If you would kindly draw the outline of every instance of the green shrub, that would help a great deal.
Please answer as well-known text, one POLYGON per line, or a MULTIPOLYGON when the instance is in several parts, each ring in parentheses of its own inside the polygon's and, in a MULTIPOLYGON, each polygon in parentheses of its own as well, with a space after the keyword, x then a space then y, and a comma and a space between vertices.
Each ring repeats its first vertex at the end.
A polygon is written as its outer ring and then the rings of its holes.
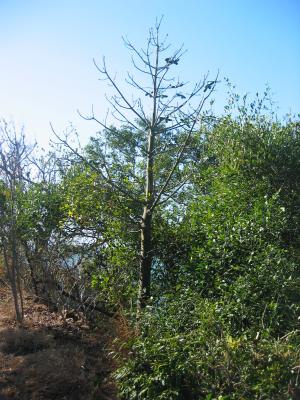
POLYGON ((299 360, 299 349, 300 337, 297 332, 292 332, 281 339, 272 337, 267 329, 255 333, 250 330, 239 336, 233 336, 224 323, 217 303, 198 298, 189 294, 167 302, 158 309, 149 309, 144 317, 144 335, 128 344, 131 352, 129 358, 121 361, 121 365, 115 374, 121 398, 128 400, 172 400, 254 399, 266 399, 279 400, 290 399, 287 385, 294 385, 296 380, 293 371, 299 360))

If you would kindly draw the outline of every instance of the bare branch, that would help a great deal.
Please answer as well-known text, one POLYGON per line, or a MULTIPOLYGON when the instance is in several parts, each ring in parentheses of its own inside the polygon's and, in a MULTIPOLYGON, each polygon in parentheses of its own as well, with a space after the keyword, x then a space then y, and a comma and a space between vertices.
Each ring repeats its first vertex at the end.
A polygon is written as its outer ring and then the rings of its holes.
POLYGON ((103 70, 100 69, 94 59, 94 63, 96 67, 101 74, 104 74, 115 89, 120 96, 124 102, 129 108, 129 110, 133 112, 139 119, 143 119, 143 117, 135 110, 133 106, 127 99, 113 79, 111 77, 107 70, 105 62, 105 60, 103 57, 103 70))
POLYGON ((171 193, 166 195, 166 198, 157 202, 157 206, 161 205, 169 201, 170 199, 174 197, 177 192, 185 185, 186 185, 190 178, 191 177, 189 177, 185 179, 177 185, 176 186, 172 192, 171 190, 171 193))
POLYGON ((209 93, 203 98, 197 110, 197 114, 192 124, 185 140, 176 158, 176 160, 173 166, 170 171, 168 176, 165 182, 153 203, 151 207, 152 212, 159 202, 161 197, 164 193, 170 182, 174 173, 180 162, 183 154, 188 144, 193 131, 194 131, 195 126, 198 121, 199 115, 202 110, 204 105, 206 101, 213 91, 216 83, 216 80, 209 90, 209 93))
POLYGON ((67 140, 61 138, 56 132, 53 127, 51 123, 50 122, 50 126, 53 133, 58 140, 75 155, 85 164, 91 168, 93 170, 99 173, 101 176, 106 182, 109 185, 114 189, 121 193, 135 202, 139 202, 135 196, 131 196, 133 195, 122 187, 115 183, 113 179, 112 179, 108 168, 107 163, 103 155, 102 156, 102 166, 107 174, 107 176, 104 174, 102 170, 98 168, 91 162, 70 145, 67 140))

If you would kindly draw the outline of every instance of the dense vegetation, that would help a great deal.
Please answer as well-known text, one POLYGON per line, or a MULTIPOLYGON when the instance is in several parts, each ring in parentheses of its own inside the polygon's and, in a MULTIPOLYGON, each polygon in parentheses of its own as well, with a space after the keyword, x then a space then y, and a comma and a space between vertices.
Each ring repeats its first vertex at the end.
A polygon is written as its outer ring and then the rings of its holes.
POLYGON ((208 160, 195 179, 194 198, 187 206, 180 221, 172 221, 167 214, 164 223, 164 257, 157 277, 155 297, 144 316, 143 335, 129 342, 131 353, 116 375, 124 398, 135 398, 152 399, 292 399, 293 388, 297 380, 299 355, 299 222, 299 137, 299 128, 296 123, 281 124, 272 122, 264 117, 254 120, 249 118, 244 122, 227 117, 220 120, 207 136, 206 149, 208 160))
MULTIPOLYGON (((8 278, 12 286, 18 321, 22 321, 22 286, 59 307, 78 307, 97 323, 104 314, 122 325, 112 355, 116 359, 117 367, 114 377, 119 388, 120 398, 136 400, 171 399, 219 400, 232 399, 299 399, 299 351, 300 273, 299 269, 300 223, 300 125, 295 118, 278 121, 268 106, 267 92, 262 100, 258 96, 252 101, 232 94, 224 115, 217 116, 201 107, 196 112, 177 116, 179 122, 172 130, 166 118, 154 121, 150 127, 142 120, 119 127, 105 126, 83 149, 72 145, 69 137, 62 139, 47 156, 36 157, 22 136, 17 135, 10 124, 2 123, 0 143, 1 156, 0 205, 1 222, 0 243, 8 278), (139 218, 155 204, 155 212, 151 217, 151 288, 141 286, 141 247, 140 230, 145 229, 139 218), (149 173, 149 152, 143 150, 152 134, 157 136, 157 147, 164 150, 154 154, 152 169, 154 184, 145 195, 144 190, 149 173), (166 182, 171 186, 159 194, 166 182), (168 181, 169 171, 174 169, 172 179, 168 181), (138 315, 135 305, 138 298, 138 315)), ((181 54, 175 52, 173 58, 166 58, 166 71, 177 64, 181 54)), ((146 97, 162 99, 167 96, 158 90, 155 96, 145 89, 146 97)), ((205 92, 216 84, 215 79, 199 86, 205 92)), ((173 88, 177 90, 184 85, 176 83, 173 88)))

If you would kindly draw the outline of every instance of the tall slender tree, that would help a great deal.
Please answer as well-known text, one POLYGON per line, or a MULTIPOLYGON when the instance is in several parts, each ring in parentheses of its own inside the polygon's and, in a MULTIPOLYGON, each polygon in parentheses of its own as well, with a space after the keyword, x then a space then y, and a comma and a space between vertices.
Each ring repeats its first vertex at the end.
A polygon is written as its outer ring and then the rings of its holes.
MULTIPOLYGON (((189 151, 195 135, 199 130, 205 105, 214 90, 218 78, 209 81, 207 73, 201 81, 192 86, 173 76, 172 71, 178 67, 184 52, 182 46, 173 52, 167 41, 167 37, 161 38, 161 20, 150 31, 145 49, 140 50, 128 40, 124 39, 125 45, 132 54, 132 63, 135 75, 128 72, 126 82, 134 93, 130 97, 108 69, 104 58, 101 66, 94 60, 95 65, 102 79, 108 82, 114 93, 111 97, 106 96, 114 121, 122 126, 123 133, 110 125, 107 117, 103 120, 96 117, 93 108, 91 115, 81 115, 84 119, 97 122, 103 130, 105 138, 99 153, 101 159, 91 166, 99 171, 101 176, 110 188, 120 194, 120 204, 124 198, 130 199, 141 213, 133 219, 139 224, 140 234, 140 258, 139 269, 138 314, 146 306, 151 293, 151 271, 154 257, 153 244, 153 216, 157 208, 177 196, 191 177, 185 172, 184 165, 189 159, 189 151), (126 158, 123 164, 113 157, 117 140, 118 142, 119 159, 126 158), (141 185, 145 186, 143 190, 133 189, 141 185), (123 179, 127 174, 127 179, 125 184, 123 179), (124 170, 116 172, 117 167, 124 170)), ((67 147, 72 148, 66 139, 61 139, 67 147)))

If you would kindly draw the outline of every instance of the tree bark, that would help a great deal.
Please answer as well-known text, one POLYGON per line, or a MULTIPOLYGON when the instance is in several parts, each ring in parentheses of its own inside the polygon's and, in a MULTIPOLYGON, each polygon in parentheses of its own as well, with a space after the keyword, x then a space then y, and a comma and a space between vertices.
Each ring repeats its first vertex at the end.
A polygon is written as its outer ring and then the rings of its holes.
POLYGON ((154 199, 155 195, 154 190, 154 163, 155 139, 157 124, 156 117, 157 119, 158 74, 158 67, 160 48, 157 35, 155 66, 153 76, 153 98, 151 124, 148 130, 148 138, 147 157, 146 174, 145 197, 145 204, 141 221, 141 246, 140 265, 139 288, 137 307, 137 320, 139 320, 141 311, 147 304, 150 297, 151 281, 151 271, 153 255, 152 240, 152 207, 154 203, 154 199))
MULTIPOLYGON (((140 263, 139 286, 137 310, 137 320, 139 318, 141 311, 147 304, 150 297, 151 277, 151 271, 153 255, 152 240, 152 206, 154 202, 154 173, 153 169, 154 163, 155 136, 155 132, 154 128, 150 128, 148 134, 148 145, 146 175, 145 198, 146 202, 141 221, 141 246, 140 263)), ((153 120, 155 120, 155 111, 153 114, 153 120)))
POLYGON ((12 293, 13 297, 16 317, 17 322, 22 325, 23 319, 23 308, 22 293, 18 290, 19 288, 17 282, 16 265, 15 267, 16 260, 12 259, 13 255, 12 254, 11 260, 7 252, 7 248, 4 246, 3 248, 4 262, 12 293))
POLYGON ((143 220, 141 226, 141 251, 140 268, 139 283, 138 306, 138 314, 146 306, 148 301, 150 297, 151 277, 151 270, 153 254, 152 247, 152 216, 147 207, 144 207, 143 220))

